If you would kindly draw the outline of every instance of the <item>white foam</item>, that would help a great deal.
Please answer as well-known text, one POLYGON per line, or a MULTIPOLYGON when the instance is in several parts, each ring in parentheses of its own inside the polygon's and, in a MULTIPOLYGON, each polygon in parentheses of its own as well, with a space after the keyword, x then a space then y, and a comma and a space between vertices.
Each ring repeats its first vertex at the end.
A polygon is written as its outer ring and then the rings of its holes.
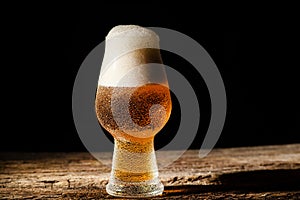
MULTIPOLYGON (((139 49, 150 48, 159 49, 159 38, 157 34, 151 30, 139 26, 133 25, 121 25, 113 28, 111 30, 106 37, 105 53, 101 68, 101 70, 98 85, 120 87, 120 86, 127 87, 131 87, 145 84, 148 82, 153 82, 153 77, 150 77, 151 74, 157 74, 157 68, 152 70, 150 66, 147 68, 144 64, 142 68, 138 69, 143 63, 143 57, 148 55, 136 53, 134 51, 139 49)), ((155 81, 166 82, 166 77, 162 80, 154 79, 155 81)), ((160 73, 165 73, 164 70, 160 73)))
POLYGON ((120 25, 112 28, 106 37, 107 40, 117 37, 121 36, 122 37, 148 37, 152 39, 157 40, 158 38, 157 34, 153 31, 149 29, 140 26, 134 25, 120 25))

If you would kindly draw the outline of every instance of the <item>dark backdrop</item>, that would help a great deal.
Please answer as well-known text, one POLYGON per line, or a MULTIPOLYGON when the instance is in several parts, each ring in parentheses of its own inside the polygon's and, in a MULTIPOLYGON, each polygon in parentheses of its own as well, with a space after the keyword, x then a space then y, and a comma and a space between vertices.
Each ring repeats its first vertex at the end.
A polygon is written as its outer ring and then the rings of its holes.
MULTIPOLYGON (((107 33, 113 26, 121 24, 135 24, 143 26, 163 27, 179 31, 193 38, 203 46, 215 61, 221 73, 226 87, 228 106, 226 122, 216 147, 228 147, 296 143, 300 143, 299 126, 299 77, 297 69, 299 65, 299 32, 295 24, 296 19, 292 12, 284 17, 274 15, 251 20, 241 19, 239 14, 228 20, 220 18, 213 22, 210 15, 201 15, 203 8, 192 6, 165 9, 161 6, 155 8, 148 5, 132 6, 126 7, 126 11, 120 10, 126 6, 117 3, 117 10, 110 12, 112 5, 66 5, 21 5, 14 7, 5 15, 3 27, 3 35, 4 60, 2 64, 3 112, 4 121, 1 136, 0 151, 86 151, 77 134, 72 117, 72 90, 76 74, 83 60, 94 47, 104 40, 107 33)), ((201 121, 199 127, 199 132, 191 148, 199 148, 209 121, 210 108, 208 94, 201 76, 189 72, 190 66, 186 61, 176 55, 166 52, 162 52, 165 63, 178 68, 182 66, 187 69, 181 71, 196 88, 200 100, 201 114, 201 121), (197 89, 196 82, 201 86, 197 89)), ((164 145, 173 135, 165 136, 161 134, 162 139, 156 142, 159 147, 164 145)), ((180 113, 177 108, 172 115, 172 123, 181 118, 180 113)), ((169 127, 174 128, 169 122, 169 127)))

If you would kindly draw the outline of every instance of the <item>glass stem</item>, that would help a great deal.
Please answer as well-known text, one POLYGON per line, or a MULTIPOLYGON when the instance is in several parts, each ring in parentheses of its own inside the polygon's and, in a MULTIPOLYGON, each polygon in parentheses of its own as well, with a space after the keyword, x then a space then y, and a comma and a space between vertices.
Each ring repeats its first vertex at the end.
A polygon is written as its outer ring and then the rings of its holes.
POLYGON ((154 141, 152 137, 143 142, 139 143, 124 141, 116 139, 115 140, 113 159, 112 170, 111 176, 120 181, 129 182, 139 182, 152 180, 158 177, 158 170, 157 166, 155 153, 154 148, 154 141))

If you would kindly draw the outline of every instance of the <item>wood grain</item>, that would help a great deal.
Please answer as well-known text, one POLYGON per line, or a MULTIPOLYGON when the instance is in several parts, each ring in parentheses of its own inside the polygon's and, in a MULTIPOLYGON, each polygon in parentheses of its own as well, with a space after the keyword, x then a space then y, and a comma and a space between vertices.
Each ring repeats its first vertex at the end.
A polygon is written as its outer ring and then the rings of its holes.
MULTIPOLYGON (((177 160, 171 164, 165 167, 160 169, 160 176, 165 186, 165 191, 162 195, 152 199, 246 199, 300 199, 300 144, 290 144, 288 145, 266 146, 219 149, 214 149, 207 157, 200 159, 196 150, 191 150, 187 151, 177 160)), ((109 176, 111 160, 110 154, 104 153, 100 153, 102 160, 109 165, 103 164, 88 153, 0 153, 0 199, 111 199, 115 198, 106 193, 105 188, 109 176)), ((160 152, 157 158, 159 164, 164 164, 171 162, 176 152, 160 152)))

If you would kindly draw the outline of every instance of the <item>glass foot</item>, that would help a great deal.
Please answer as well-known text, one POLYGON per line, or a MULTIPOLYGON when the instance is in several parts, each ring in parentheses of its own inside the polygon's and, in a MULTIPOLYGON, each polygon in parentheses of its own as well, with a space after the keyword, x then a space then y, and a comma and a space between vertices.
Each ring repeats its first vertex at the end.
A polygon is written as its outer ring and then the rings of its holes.
POLYGON ((151 197, 155 196, 160 195, 163 193, 164 187, 160 180, 157 177, 156 179, 148 181, 136 182, 126 182, 118 180, 110 180, 106 187, 106 189, 107 193, 113 196, 122 197, 130 197, 134 198, 151 197))

